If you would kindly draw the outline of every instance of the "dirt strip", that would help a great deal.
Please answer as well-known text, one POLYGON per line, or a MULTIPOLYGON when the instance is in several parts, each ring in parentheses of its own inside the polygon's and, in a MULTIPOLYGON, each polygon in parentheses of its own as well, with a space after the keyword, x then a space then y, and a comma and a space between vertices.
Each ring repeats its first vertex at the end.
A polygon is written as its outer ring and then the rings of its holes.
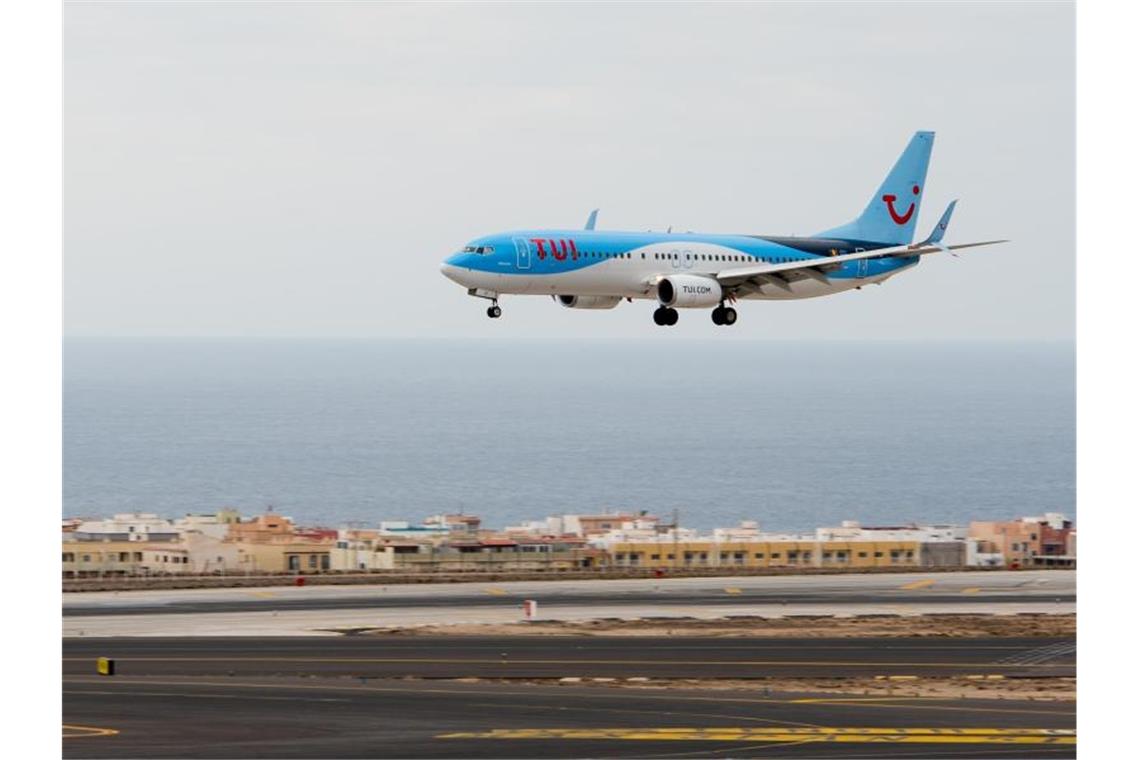
POLYGON ((597 636, 806 637, 830 638, 835 637, 1063 637, 1076 635, 1076 615, 1044 614, 992 615, 947 614, 916 616, 865 616, 846 618, 823 616, 789 616, 781 618, 742 616, 708 620, 691 618, 647 619, 605 619, 586 621, 541 621, 504 624, 472 624, 405 626, 341 630, 346 635, 471 636, 534 635, 557 636, 597 636))
POLYGON ((1010 678, 995 680, 983 680, 952 677, 948 678, 917 678, 902 680, 880 680, 863 678, 714 680, 708 679, 561 679, 560 683, 568 685, 587 685, 654 690, 684 689, 695 690, 748 692, 754 695, 766 696, 778 692, 825 694, 854 699, 858 697, 952 699, 1009 699, 1055 701, 1076 701, 1076 678, 1010 678))
MULTIPOLYGON (((240 588, 285 586, 442 584, 564 580, 618 580, 672 578, 828 576, 833 575, 861 575, 934 574, 972 572, 983 578, 986 573, 1007 571, 1006 567, 975 567, 971 566, 931 567, 909 565, 867 568, 807 567, 740 568, 729 566, 671 568, 661 576, 652 568, 605 568, 553 571, 531 570, 481 570, 473 568, 465 572, 426 571, 412 572, 401 570, 364 573, 338 572, 309 575, 284 574, 255 576, 177 575, 88 578, 65 578, 62 582, 63 592, 123 591, 204 588, 240 588)), ((1063 568, 1047 568, 1059 571, 1063 568)))

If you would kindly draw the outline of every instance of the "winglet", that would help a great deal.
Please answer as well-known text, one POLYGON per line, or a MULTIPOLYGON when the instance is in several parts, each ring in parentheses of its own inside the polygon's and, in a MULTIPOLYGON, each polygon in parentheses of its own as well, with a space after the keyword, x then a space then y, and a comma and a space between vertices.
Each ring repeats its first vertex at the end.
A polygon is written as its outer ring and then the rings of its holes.
POLYGON ((957 201, 956 199, 950 203, 933 230, 927 239, 910 247, 919 247, 927 245, 931 245, 942 248, 941 241, 946 231, 956 205, 957 201))
POLYGON ((585 230, 594 230, 595 228, 598 212, 598 208, 591 211, 584 227, 585 230))

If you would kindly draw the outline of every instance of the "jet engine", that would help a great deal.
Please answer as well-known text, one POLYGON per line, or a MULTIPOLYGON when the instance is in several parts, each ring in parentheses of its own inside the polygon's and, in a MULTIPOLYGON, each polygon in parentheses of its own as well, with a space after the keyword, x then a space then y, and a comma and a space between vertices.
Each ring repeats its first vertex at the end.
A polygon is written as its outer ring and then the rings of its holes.
POLYGON ((559 295, 554 297, 561 305, 567 308, 586 309, 611 309, 617 306, 622 298, 615 296, 585 296, 559 295))
POLYGON ((657 297, 663 307, 694 308, 717 306, 723 299, 723 293, 719 282, 712 278, 695 275, 673 275, 662 278, 657 285, 657 297))

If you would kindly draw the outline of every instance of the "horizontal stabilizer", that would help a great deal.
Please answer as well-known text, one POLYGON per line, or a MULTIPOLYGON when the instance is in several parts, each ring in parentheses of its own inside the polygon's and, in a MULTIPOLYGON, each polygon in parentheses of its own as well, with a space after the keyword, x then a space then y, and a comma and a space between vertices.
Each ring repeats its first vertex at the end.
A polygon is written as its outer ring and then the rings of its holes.
POLYGON ((813 269, 824 275, 850 261, 890 257, 908 258, 942 252, 1005 243, 1009 240, 993 240, 947 246, 939 242, 911 246, 896 246, 835 256, 821 256, 781 263, 729 268, 716 273, 715 277, 721 284, 730 286, 755 277, 762 279, 766 276, 787 272, 797 272, 807 274, 806 270, 813 269))

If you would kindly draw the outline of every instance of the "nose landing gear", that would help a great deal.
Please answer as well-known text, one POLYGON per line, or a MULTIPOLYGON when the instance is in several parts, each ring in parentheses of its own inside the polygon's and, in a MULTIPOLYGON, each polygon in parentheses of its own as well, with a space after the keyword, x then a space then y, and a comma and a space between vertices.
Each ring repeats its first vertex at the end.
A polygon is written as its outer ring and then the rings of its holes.
POLYGON ((672 326, 678 323, 678 314, 675 309, 662 306, 656 309, 653 314, 654 323, 660 326, 672 326))
POLYGON ((502 311, 498 304, 498 293, 495 291, 486 290, 479 288, 468 288, 468 295, 473 297, 485 299, 491 301, 491 305, 487 308, 486 313, 489 318, 496 319, 501 317, 502 311))
POLYGON ((726 307, 722 304, 712 310, 711 316, 713 323, 719 326, 723 325, 728 326, 735 324, 737 317, 737 313, 735 309, 731 307, 726 307))

